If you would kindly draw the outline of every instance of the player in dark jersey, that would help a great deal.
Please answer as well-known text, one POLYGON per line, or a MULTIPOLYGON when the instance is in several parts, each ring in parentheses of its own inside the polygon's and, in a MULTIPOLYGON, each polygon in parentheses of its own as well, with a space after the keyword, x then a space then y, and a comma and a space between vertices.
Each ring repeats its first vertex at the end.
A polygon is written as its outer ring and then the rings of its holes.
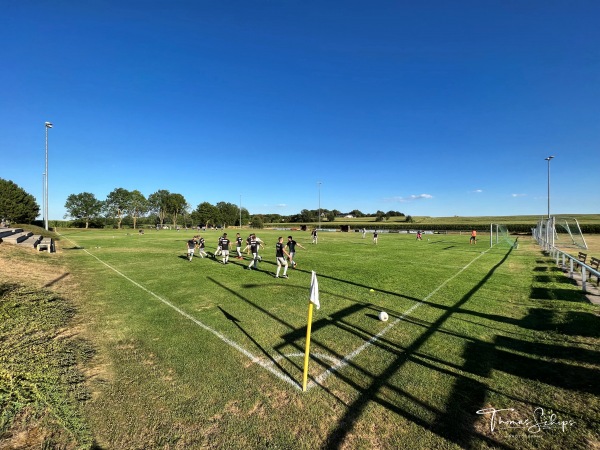
POLYGON ((297 246, 303 249, 305 249, 302 245, 293 240, 292 236, 288 236, 288 241, 286 245, 288 247, 289 253, 289 259, 292 266, 295 270, 297 264, 294 260, 295 251, 295 247, 297 246))
POLYGON ((241 237, 240 233, 236 233, 236 245, 237 259, 243 259, 241 248, 243 240, 241 237))
POLYGON ((291 257, 285 249, 285 246, 283 242, 283 237, 279 237, 276 246, 276 255, 277 269, 275 277, 279 279, 279 273, 283 264, 284 270, 281 278, 288 278, 287 273, 288 265, 286 257, 289 258, 291 257))
POLYGON ((264 248, 262 241, 258 238, 253 233, 250 237, 250 250, 252 253, 253 257, 247 269, 258 269, 258 262, 262 259, 258 253, 260 247, 264 248))
POLYGON ((198 242, 199 252, 201 258, 208 257, 208 255, 205 251, 205 240, 204 238, 200 236, 197 241, 198 242))
POLYGON ((216 257, 221 255, 222 253, 222 235, 218 240, 218 244, 216 250, 213 255, 213 258, 216 259, 216 257))
POLYGON ((187 255, 188 260, 191 262, 194 254, 194 250, 196 246, 196 238, 191 238, 193 239, 189 239, 186 243, 187 255))
POLYGON ((230 241, 227 236, 227 233, 224 233, 220 240, 221 253, 223 258, 222 259, 223 264, 228 264, 229 256, 229 249, 230 241))
POLYGON ((246 240, 246 248, 245 246, 244 251, 246 251, 246 254, 249 255, 250 253, 250 244, 252 236, 252 233, 251 236, 250 234, 246 240))

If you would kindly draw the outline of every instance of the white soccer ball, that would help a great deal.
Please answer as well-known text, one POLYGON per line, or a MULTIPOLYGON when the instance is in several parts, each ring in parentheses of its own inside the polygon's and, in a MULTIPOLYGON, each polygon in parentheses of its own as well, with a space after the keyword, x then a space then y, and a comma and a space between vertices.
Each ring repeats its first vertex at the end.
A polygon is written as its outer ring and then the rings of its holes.
POLYGON ((378 316, 379 320, 386 322, 387 321, 389 317, 388 315, 385 311, 381 311, 378 316))

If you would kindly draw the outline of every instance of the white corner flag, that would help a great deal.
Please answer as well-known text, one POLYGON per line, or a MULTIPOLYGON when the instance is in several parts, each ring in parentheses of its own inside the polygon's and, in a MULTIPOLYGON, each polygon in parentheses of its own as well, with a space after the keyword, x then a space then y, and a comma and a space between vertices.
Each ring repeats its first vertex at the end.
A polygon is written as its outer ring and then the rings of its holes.
POLYGON ((319 289, 317 277, 315 271, 312 271, 311 285, 310 292, 310 302, 316 305, 317 309, 320 309, 319 293, 319 289))

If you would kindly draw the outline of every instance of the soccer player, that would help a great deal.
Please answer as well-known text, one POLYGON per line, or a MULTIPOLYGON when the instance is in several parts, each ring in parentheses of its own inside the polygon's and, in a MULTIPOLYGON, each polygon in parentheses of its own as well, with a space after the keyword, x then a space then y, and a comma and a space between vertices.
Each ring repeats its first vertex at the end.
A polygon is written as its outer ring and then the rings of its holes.
POLYGON ((313 229, 313 230, 311 234, 312 238, 312 242, 313 244, 317 244, 318 242, 317 228, 313 229))
POLYGON ((246 239, 246 244, 247 244, 245 248, 244 247, 244 251, 246 251, 246 254, 249 255, 250 253, 250 243, 252 238, 252 234, 250 234, 246 239))
POLYGON ((203 237, 199 236, 198 240, 197 240, 199 248, 199 253, 201 257, 201 258, 208 257, 208 255, 205 251, 205 240, 203 237))
POLYGON ((190 262, 191 262, 194 254, 194 250, 196 245, 196 241, 195 238, 191 238, 193 239, 189 239, 186 244, 187 253, 187 257, 190 262))
POLYGON ((236 245, 237 259, 243 259, 241 248, 243 240, 241 237, 240 233, 236 233, 236 245))
POLYGON ((286 257, 292 259, 288 253, 285 249, 285 245, 283 243, 283 237, 279 237, 276 246, 276 255, 277 269, 275 277, 279 279, 279 273, 283 264, 284 270, 281 278, 288 278, 287 273, 288 265, 286 257))
POLYGON ((378 239, 378 234, 376 229, 373 234, 373 242, 376 246, 378 239))
POLYGON ((252 253, 253 257, 247 269, 258 269, 258 262, 262 259, 258 253, 260 247, 264 248, 262 241, 253 233, 250 237, 250 250, 252 253))
POLYGON ((213 255, 213 258, 216 259, 216 257, 221 255, 222 253, 222 235, 218 240, 218 244, 216 250, 213 255))
POLYGON ((288 241, 286 245, 288 247, 289 253, 289 259, 293 269, 295 269, 297 264, 294 260, 295 251, 295 247, 297 246, 303 249, 306 249, 300 244, 299 244, 294 240, 293 240, 292 236, 288 236, 288 241))
POLYGON ((470 244, 476 244, 476 240, 477 232, 474 228, 471 233, 470 242, 470 244))
POLYGON ((230 241, 227 236, 227 233, 224 233, 220 240, 221 253, 223 257, 222 260, 223 264, 228 264, 229 256, 229 247, 230 241))
POLYGON ((422 233, 419 229, 419 231, 417 231, 417 235, 416 239, 418 240, 422 240, 422 233))

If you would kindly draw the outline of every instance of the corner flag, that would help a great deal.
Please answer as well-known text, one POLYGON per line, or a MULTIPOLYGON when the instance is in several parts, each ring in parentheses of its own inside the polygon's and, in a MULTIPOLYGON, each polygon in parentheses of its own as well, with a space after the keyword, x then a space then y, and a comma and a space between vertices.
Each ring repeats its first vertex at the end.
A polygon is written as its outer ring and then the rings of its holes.
POLYGON ((311 285, 310 292, 310 302, 316 305, 317 309, 320 309, 319 293, 319 289, 317 277, 315 271, 312 271, 311 285))
POLYGON ((312 271, 312 273, 309 302, 308 317, 306 340, 306 344, 304 362, 303 381, 302 390, 306 391, 307 386, 310 343, 311 332, 312 318, 313 306, 316 305, 318 310, 320 308, 319 295, 319 290, 317 277, 315 271, 312 271))

